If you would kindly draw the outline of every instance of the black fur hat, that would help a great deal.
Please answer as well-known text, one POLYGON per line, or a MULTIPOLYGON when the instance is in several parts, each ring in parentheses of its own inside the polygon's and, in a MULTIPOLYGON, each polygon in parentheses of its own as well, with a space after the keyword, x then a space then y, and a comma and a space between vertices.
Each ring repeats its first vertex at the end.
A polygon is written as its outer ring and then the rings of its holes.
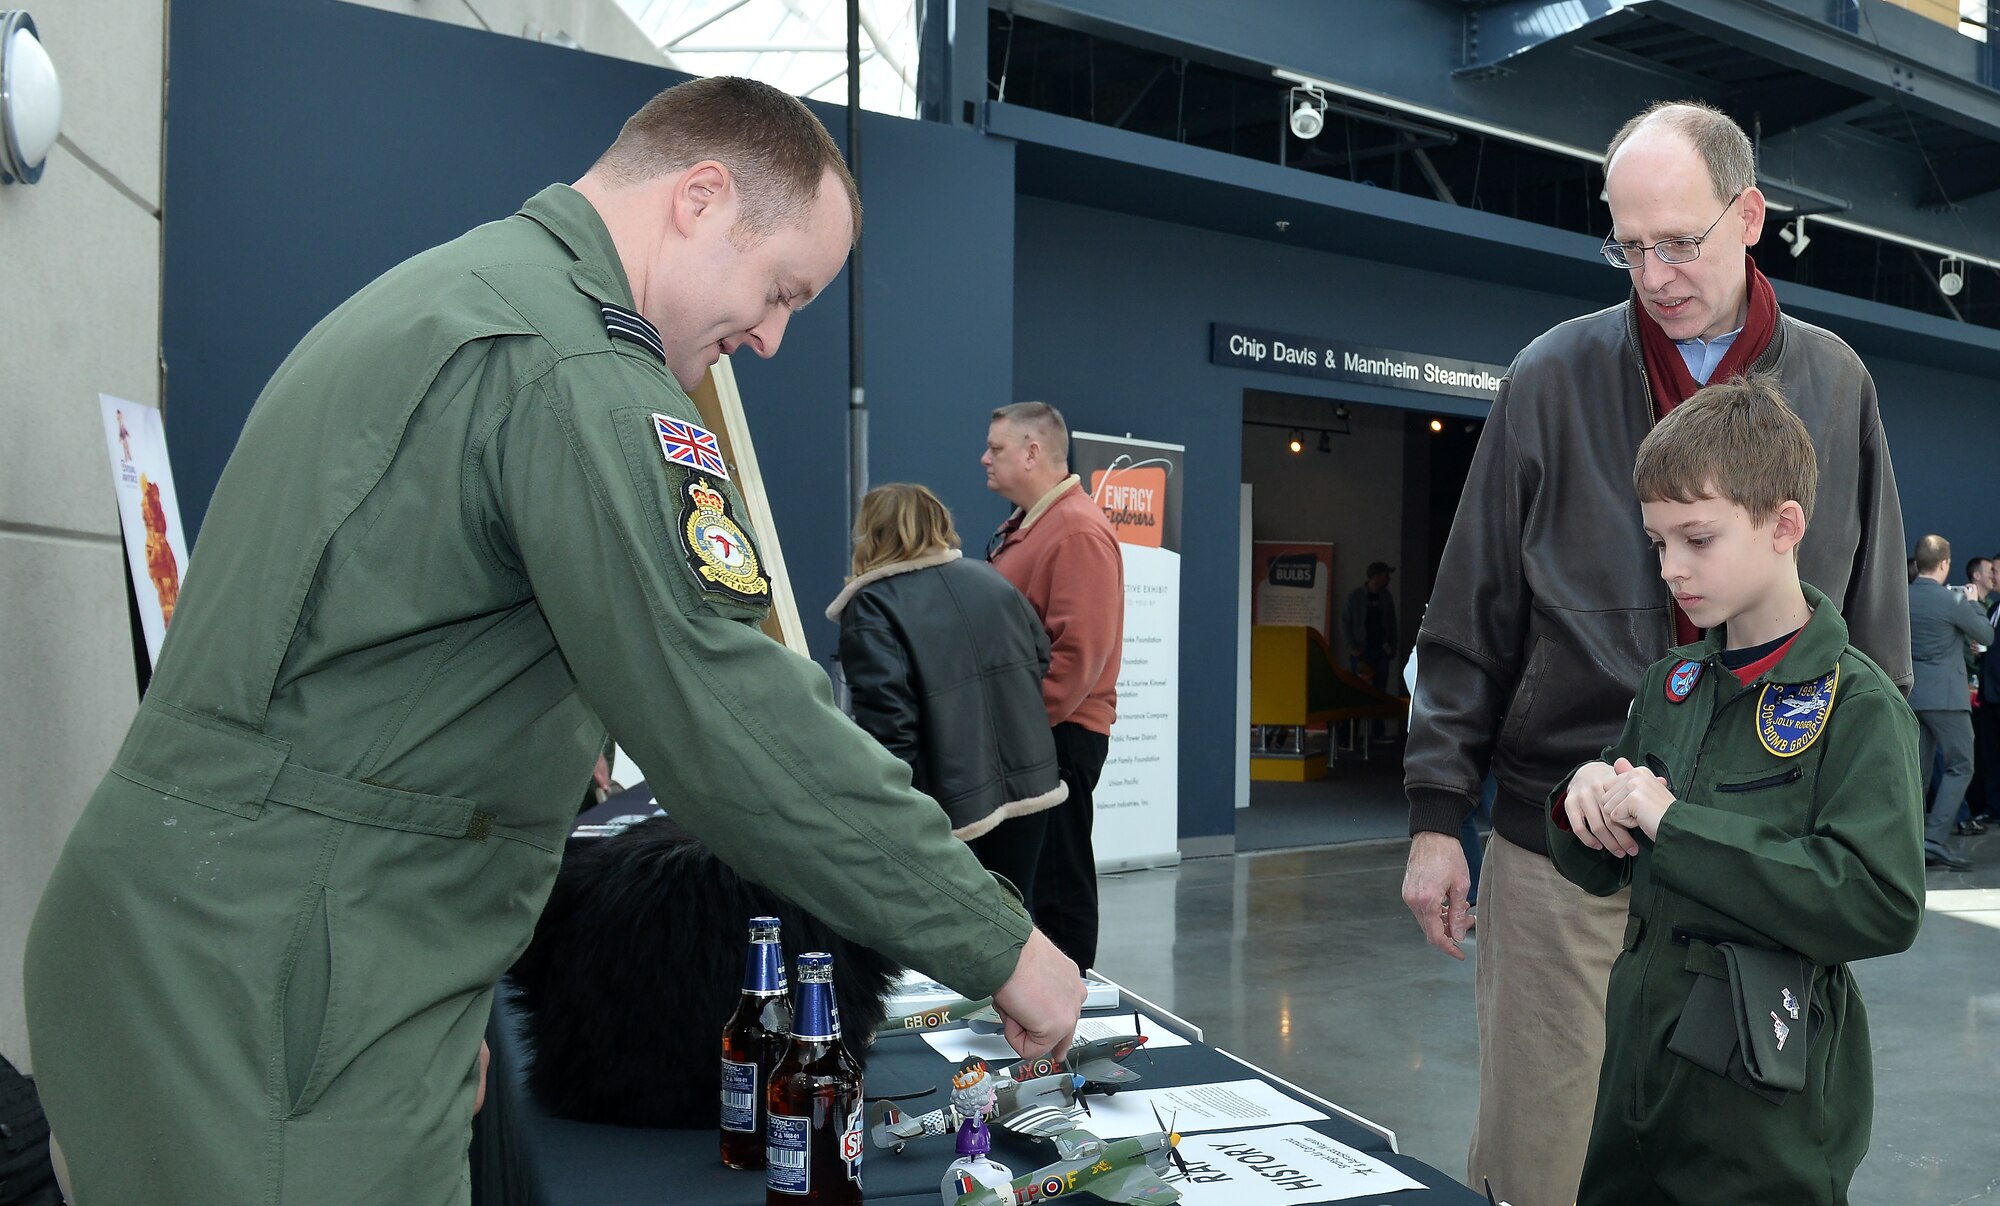
POLYGON ((849 1053, 865 1062, 868 1043, 885 1016, 884 997, 902 969, 874 950, 850 943, 784 898, 741 879, 669 818, 654 818, 612 837, 572 840, 531 945, 511 971, 531 1056, 529 1086, 547 1109, 563 1118, 637 1126, 712 1128, 719 1124, 720 1034, 741 992, 751 916, 777 915, 790 976, 795 979, 798 954, 825 950, 834 956, 836 998, 849 1053))

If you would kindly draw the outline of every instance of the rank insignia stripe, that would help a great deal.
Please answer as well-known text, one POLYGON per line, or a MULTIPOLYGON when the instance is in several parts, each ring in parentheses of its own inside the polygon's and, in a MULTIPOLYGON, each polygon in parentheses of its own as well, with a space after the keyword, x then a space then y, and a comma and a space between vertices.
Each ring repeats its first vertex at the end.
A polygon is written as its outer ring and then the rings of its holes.
POLYGON ((610 303, 601 303, 601 311, 607 333, 611 338, 624 340, 645 348, 664 365, 665 359, 663 343, 657 329, 638 312, 610 303))
POLYGON ((1703 672, 1703 663, 1695 660, 1683 660, 1669 672, 1664 685, 1665 697, 1674 704, 1683 703, 1691 695, 1698 684, 1703 672))
POLYGON ((1838 665, 1831 673, 1809 682, 1792 684, 1767 683, 1760 692, 1752 718, 1759 742, 1766 751, 1781 758, 1795 757, 1810 748, 1824 732, 1835 700, 1840 674, 1838 665))

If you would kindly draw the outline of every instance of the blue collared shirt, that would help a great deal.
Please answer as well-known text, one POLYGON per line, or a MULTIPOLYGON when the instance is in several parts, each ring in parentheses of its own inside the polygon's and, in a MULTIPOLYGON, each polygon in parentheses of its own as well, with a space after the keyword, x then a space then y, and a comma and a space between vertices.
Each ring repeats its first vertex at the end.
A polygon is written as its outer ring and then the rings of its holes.
POLYGON ((1678 349, 1691 375, 1698 384, 1705 385, 1744 328, 1739 327, 1735 330, 1707 341, 1697 338, 1675 342, 1678 349))

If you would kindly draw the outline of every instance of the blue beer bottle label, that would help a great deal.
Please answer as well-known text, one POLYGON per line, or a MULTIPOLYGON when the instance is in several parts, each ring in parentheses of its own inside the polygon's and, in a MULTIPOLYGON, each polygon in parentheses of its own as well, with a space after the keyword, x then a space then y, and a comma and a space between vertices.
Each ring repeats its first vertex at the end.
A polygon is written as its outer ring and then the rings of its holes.
POLYGON ((750 948, 746 964, 743 991, 760 995, 781 994, 789 991, 783 952, 780 942, 780 921, 777 917, 761 916, 750 919, 750 948))
POLYGON ((721 1129, 749 1134, 756 1130, 757 1102, 759 1095, 758 1068, 755 1063, 738 1062, 725 1059, 721 1061, 721 1129))
POLYGON ((821 951, 799 956, 799 989, 792 1031, 793 1038, 821 1041, 833 1040, 838 1034, 833 1017, 832 992, 832 956, 821 951))
POLYGON ((767 1117, 767 1186, 771 1191, 791 1195, 806 1196, 810 1185, 810 1120, 773 1113, 767 1117))

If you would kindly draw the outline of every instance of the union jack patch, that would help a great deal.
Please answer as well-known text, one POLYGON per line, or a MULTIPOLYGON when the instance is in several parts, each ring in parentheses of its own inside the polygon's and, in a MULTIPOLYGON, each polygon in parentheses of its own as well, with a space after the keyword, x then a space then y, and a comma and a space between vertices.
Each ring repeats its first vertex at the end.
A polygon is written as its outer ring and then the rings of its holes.
POLYGON ((715 435, 698 425, 653 412, 652 417, 665 461, 727 480, 729 476, 715 435))

